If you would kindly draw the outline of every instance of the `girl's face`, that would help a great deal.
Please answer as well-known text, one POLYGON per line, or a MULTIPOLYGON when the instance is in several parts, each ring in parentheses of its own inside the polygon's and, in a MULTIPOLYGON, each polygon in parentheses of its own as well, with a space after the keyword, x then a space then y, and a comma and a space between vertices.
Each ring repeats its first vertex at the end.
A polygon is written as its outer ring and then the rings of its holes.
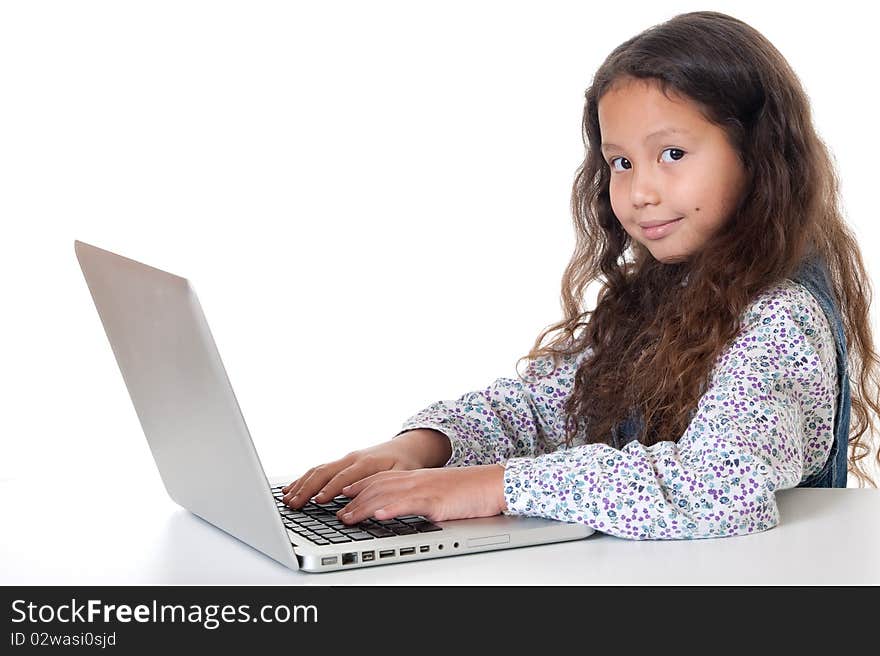
POLYGON ((656 259, 667 263, 685 260, 699 249, 729 218, 743 194, 746 181, 746 170, 722 129, 707 121, 691 101, 671 93, 672 101, 664 95, 657 84, 647 80, 627 79, 614 85, 599 101, 598 108, 603 156, 610 169, 610 198, 614 214, 632 239, 644 245, 656 259), (650 226, 675 221, 661 227, 650 226), (675 132, 659 133, 662 129, 675 132))

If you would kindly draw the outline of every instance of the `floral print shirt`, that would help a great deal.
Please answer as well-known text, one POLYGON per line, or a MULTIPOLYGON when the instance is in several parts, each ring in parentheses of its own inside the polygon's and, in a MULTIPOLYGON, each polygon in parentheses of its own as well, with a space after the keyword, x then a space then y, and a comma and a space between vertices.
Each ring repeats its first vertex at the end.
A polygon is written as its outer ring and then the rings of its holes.
POLYGON ((407 420, 401 431, 430 427, 447 435, 453 450, 446 467, 501 463, 504 467, 505 514, 534 516, 585 524, 600 532, 627 539, 689 539, 742 535, 771 529, 780 521, 774 492, 794 487, 822 467, 831 450, 837 385, 835 345, 827 318, 809 290, 790 279, 760 294, 746 310, 740 333, 716 360, 708 385, 684 434, 676 441, 663 441, 647 447, 633 439, 620 450, 602 443, 559 448, 565 425, 562 406, 571 389, 576 368, 589 351, 562 359, 554 372, 550 358, 539 359, 530 365, 531 383, 501 377, 486 389, 467 393, 457 400, 437 401, 407 420))

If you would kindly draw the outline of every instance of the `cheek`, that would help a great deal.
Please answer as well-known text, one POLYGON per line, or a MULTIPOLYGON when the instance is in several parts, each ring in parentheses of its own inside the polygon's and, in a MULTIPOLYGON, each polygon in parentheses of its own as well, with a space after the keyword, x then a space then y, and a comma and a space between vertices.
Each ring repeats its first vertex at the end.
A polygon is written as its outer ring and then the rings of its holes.
POLYGON ((742 186, 742 181, 735 176, 722 174, 702 177, 693 181, 689 196, 693 200, 692 215, 697 217, 700 223, 708 227, 716 226, 724 221, 737 204, 742 186), (693 211, 697 207, 701 208, 699 212, 693 211))
POLYGON ((626 206, 625 201, 625 192, 622 190, 621 185, 612 182, 609 187, 609 191, 611 206, 614 213, 618 220, 626 220, 625 211, 626 206))

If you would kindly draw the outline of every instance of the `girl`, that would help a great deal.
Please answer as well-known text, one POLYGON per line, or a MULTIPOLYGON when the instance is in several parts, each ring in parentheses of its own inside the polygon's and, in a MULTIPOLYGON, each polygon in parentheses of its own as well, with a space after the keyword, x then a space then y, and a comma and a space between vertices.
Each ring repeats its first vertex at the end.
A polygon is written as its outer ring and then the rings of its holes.
POLYGON ((828 153, 813 126, 806 94, 785 59, 759 32, 735 18, 714 11, 682 14, 623 43, 606 58, 586 93, 583 128, 586 157, 575 178, 572 201, 578 243, 562 279, 563 320, 542 331, 528 355, 527 377, 499 379, 486 389, 432 404, 406 421, 396 438, 311 469, 283 489, 287 505, 299 509, 314 496, 319 504, 342 494, 352 498, 337 514, 345 524, 412 514, 443 520, 509 513, 585 523, 598 531, 630 539, 704 538, 746 534, 773 528, 779 520, 774 492, 791 487, 846 487, 847 461, 859 481, 877 485, 858 463, 871 452, 872 416, 879 413, 877 364, 869 322, 871 290, 860 252, 838 209, 838 181, 828 153), (595 279, 602 283, 593 312, 582 309, 583 289, 595 279), (559 335, 543 348, 540 343, 553 330, 559 335))

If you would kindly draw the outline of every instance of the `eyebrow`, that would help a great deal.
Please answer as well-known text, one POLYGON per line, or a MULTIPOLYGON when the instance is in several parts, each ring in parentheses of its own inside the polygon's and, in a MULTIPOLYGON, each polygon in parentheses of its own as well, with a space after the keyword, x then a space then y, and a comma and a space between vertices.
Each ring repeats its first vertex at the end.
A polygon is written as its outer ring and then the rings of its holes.
MULTIPOLYGON (((690 134, 692 133, 688 130, 680 128, 669 127, 654 132, 648 135, 644 140, 645 144, 656 137, 671 134, 690 134)), ((607 148, 621 148, 619 145, 611 143, 602 143, 600 147, 603 151, 607 148)))

